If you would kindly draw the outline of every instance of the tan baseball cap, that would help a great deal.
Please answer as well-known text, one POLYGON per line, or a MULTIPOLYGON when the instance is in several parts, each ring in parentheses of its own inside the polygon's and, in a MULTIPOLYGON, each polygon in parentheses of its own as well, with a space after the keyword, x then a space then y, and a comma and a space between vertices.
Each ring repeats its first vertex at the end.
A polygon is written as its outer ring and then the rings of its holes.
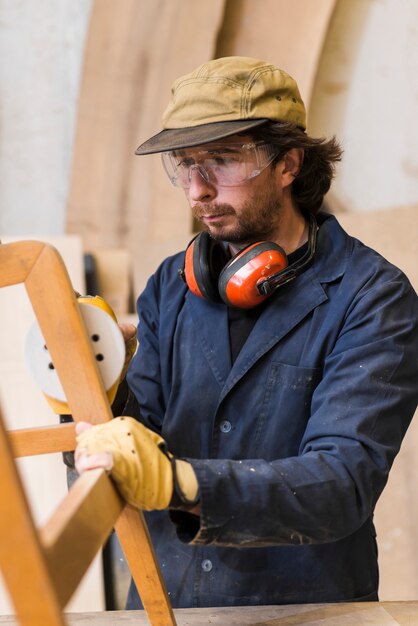
POLYGON ((216 59, 205 63, 192 72, 177 79, 172 86, 171 99, 162 117, 163 130, 140 145, 136 151, 138 155, 149 154, 200 145, 250 130, 269 121, 280 121, 291 122, 306 130, 306 111, 295 80, 284 71, 265 61, 246 57, 235 56, 216 59))

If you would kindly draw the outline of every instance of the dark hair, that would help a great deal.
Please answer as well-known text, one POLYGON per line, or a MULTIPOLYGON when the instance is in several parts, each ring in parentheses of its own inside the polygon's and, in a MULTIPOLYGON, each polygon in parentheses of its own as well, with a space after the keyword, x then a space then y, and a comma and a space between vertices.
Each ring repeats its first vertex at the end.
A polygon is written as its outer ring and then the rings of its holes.
POLYGON ((263 141, 279 147, 280 151, 274 162, 275 164, 282 159, 286 152, 293 148, 304 148, 304 159, 301 169, 292 186, 293 197, 301 211, 314 214, 319 211, 325 195, 329 189, 335 173, 336 162, 341 161, 343 150, 334 136, 329 139, 309 137, 302 129, 291 123, 279 122, 269 122, 255 129, 251 133, 252 138, 257 141, 263 141))

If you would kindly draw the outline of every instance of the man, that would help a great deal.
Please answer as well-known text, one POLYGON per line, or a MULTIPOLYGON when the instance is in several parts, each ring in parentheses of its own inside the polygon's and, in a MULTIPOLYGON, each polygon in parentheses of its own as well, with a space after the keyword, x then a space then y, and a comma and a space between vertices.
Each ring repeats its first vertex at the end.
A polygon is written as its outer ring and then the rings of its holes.
MULTIPOLYGON (((163 120, 164 130, 140 146, 137 154, 161 152, 165 169, 173 183, 183 189, 194 215, 206 228, 184 252, 164 261, 138 300, 139 348, 127 375, 130 392, 125 417, 88 429, 81 426, 76 456, 79 472, 100 464, 107 466, 127 500, 149 511, 147 518, 173 607, 214 606, 377 600, 378 572, 373 511, 417 404, 417 297, 405 276, 378 254, 347 235, 334 217, 319 210, 342 152, 335 140, 313 139, 306 134, 305 108, 293 78, 270 64, 250 58, 232 57, 211 61, 176 82, 163 120)), ((131 588, 128 607, 140 607, 135 588, 131 588)))

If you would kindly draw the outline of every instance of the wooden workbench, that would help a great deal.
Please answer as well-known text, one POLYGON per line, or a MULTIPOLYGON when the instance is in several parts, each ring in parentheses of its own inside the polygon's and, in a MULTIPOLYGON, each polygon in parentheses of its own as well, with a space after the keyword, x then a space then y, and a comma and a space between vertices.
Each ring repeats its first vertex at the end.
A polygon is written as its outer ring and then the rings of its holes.
MULTIPOLYGON (((279 606, 222 608, 178 609, 174 611, 178 626, 418 626, 418 601, 416 602, 347 603, 333 604, 289 605, 279 606)), ((150 626, 144 611, 114 611, 116 612, 67 614, 68 626, 150 626)), ((17 626, 15 619, 10 616, 0 616, 0 625, 17 626)))

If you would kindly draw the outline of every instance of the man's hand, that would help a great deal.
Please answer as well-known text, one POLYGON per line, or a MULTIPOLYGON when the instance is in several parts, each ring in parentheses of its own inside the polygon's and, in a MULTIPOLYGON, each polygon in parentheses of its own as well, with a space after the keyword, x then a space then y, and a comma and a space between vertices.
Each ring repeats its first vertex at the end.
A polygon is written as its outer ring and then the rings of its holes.
POLYGON ((109 471, 124 499, 135 507, 147 510, 164 509, 175 503, 175 505, 195 505, 198 499, 198 484, 193 468, 187 461, 176 459, 168 452, 164 439, 131 417, 119 417, 105 423, 93 426, 80 421, 76 427, 78 445, 75 454, 76 469, 80 473, 93 468, 101 467, 109 471))

